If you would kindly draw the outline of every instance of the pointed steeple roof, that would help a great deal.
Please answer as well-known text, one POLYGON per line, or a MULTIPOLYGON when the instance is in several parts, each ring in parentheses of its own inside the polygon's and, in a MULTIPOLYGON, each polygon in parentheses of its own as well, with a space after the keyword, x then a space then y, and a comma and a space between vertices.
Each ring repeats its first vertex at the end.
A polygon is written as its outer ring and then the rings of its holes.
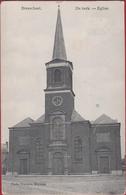
POLYGON ((59 5, 58 8, 57 21, 56 25, 55 38, 54 43, 53 54, 53 58, 52 56, 53 60, 55 59, 58 59, 67 60, 65 45, 64 41, 63 32, 61 18, 59 5))

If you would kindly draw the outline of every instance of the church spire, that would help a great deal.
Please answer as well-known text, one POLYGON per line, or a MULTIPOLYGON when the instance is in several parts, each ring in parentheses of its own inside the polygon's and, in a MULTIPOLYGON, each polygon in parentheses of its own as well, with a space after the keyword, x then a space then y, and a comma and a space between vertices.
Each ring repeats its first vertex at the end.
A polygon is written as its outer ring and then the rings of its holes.
POLYGON ((60 59, 67 60, 67 58, 66 53, 64 40, 62 26, 61 20, 60 9, 58 5, 57 23, 56 24, 55 38, 54 43, 53 53, 53 57, 51 58, 56 59, 60 59))

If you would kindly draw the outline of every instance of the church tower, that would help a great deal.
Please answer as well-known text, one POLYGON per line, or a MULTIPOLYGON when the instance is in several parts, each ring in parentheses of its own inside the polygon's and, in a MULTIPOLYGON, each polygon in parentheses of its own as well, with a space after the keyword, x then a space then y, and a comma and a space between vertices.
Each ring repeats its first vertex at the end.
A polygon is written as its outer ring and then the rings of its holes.
POLYGON ((68 160, 69 152, 70 148, 68 148, 68 137, 70 137, 70 127, 71 119, 74 108, 74 95, 75 97, 72 87, 72 81, 73 67, 72 62, 68 61, 67 58, 64 40, 62 25, 60 11, 59 7, 58 6, 58 11, 57 18, 55 34, 54 45, 52 59, 50 62, 46 63, 47 79, 47 86, 45 90, 45 123, 48 124, 49 134, 48 157, 48 174, 68 174, 68 169, 69 171, 68 164, 68 160))
POLYGON ((47 79, 47 86, 45 90, 45 121, 47 122, 51 122, 52 115, 61 115, 64 119, 65 121, 69 121, 71 120, 71 116, 74 108, 74 95, 75 97, 72 87, 72 81, 73 67, 72 62, 68 61, 67 58, 64 40, 62 25, 60 11, 59 7, 58 6, 58 11, 57 18, 55 34, 54 44, 52 60, 50 62, 46 63, 47 79))

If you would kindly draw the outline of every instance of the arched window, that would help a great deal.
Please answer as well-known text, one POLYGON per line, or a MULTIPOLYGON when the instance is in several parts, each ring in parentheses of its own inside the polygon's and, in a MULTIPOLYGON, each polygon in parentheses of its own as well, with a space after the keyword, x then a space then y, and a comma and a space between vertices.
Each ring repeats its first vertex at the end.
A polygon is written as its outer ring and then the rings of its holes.
POLYGON ((62 78, 62 75, 61 70, 57 69, 54 71, 54 82, 61 82, 62 78))
POLYGON ((51 132, 52 136, 51 136, 53 140, 63 140, 65 136, 65 127, 63 121, 64 120, 60 117, 55 117, 52 121, 52 130, 51 128, 52 134, 51 132))
POLYGON ((34 159, 36 159, 36 163, 38 164, 43 162, 44 158, 44 149, 43 144, 41 138, 36 138, 35 143, 35 154, 36 158, 34 159))
POLYGON ((75 136, 74 143, 74 157, 76 161, 81 161, 82 159, 82 140, 78 135, 76 138, 75 136))

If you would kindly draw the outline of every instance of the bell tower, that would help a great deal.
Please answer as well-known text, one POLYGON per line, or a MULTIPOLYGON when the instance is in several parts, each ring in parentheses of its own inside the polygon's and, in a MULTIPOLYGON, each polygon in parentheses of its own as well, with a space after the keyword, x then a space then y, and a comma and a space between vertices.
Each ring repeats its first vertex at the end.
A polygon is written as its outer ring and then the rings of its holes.
POLYGON ((68 61, 67 58, 63 33, 61 18, 60 12, 60 8, 58 6, 58 11, 57 18, 55 34, 54 45, 52 59, 50 62, 46 63, 47 81, 47 86, 45 90, 45 118, 46 122, 50 122, 50 116, 54 115, 63 115, 65 121, 69 121, 71 120, 71 116, 74 108, 74 96, 75 96, 72 88, 73 88, 72 84, 73 66, 72 62, 68 61))

